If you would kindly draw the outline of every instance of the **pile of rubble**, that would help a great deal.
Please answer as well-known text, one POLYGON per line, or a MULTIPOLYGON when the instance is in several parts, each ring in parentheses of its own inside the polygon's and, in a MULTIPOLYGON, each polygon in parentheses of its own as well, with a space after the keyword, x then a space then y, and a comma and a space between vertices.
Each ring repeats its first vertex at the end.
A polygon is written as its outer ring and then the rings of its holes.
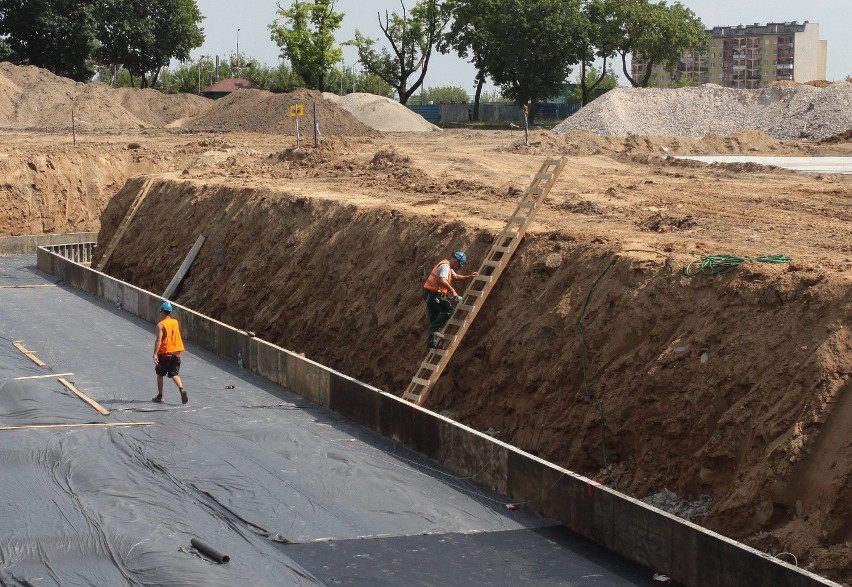
POLYGON ((810 85, 780 85, 754 90, 731 89, 712 84, 675 89, 640 88, 616 88, 586 106, 553 129, 556 134, 565 134, 578 129, 589 130, 598 134, 619 136, 648 135, 681 136, 699 138, 711 135, 728 135, 749 130, 761 130, 778 140, 801 139, 821 140, 849 131, 852 127, 852 83, 842 81, 821 88, 810 85))

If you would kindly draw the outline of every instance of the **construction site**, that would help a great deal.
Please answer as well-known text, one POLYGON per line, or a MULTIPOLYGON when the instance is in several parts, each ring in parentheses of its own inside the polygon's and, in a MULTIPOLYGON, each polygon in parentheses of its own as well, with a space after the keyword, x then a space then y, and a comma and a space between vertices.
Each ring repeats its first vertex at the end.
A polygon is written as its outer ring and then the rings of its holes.
POLYGON ((805 172, 752 162, 706 163, 685 156, 852 157, 851 83, 744 90, 733 106, 716 87, 648 91, 620 89, 594 102, 552 130, 440 130, 397 103, 364 95, 341 100, 306 90, 284 95, 244 89, 217 101, 72 82, 39 69, 0 64, 0 237, 7 257, 0 258, 0 408, 4 421, 0 585, 222 584, 515 584, 852 585, 852 231, 852 173, 805 172), (183 376, 190 397, 185 407, 168 380, 164 408, 151 404, 156 310, 165 298, 175 304, 188 346, 183 376), (479 277, 457 285, 463 297, 436 350, 427 348, 427 316, 420 290, 434 265, 460 250, 479 277), (697 126, 686 104, 704 104, 706 129, 697 126), (71 388, 111 413, 98 415, 71 388), (614 554, 595 555, 577 536, 614 554), (741 110, 762 103, 767 118, 741 110))

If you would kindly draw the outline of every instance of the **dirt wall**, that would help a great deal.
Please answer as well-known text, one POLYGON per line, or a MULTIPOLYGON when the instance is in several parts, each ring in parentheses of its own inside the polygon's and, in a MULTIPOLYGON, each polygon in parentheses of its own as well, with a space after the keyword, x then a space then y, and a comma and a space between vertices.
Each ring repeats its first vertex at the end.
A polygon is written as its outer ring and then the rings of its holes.
POLYGON ((146 173, 163 167, 164 157, 156 152, 125 147, 106 149, 94 146, 83 146, 73 149, 64 146, 11 150, 5 153, 0 152, 0 236, 35 235, 35 234, 98 231, 100 227, 100 215, 109 200, 124 184, 128 177, 140 173, 146 173))
MULTIPOLYGON (((846 284, 815 265, 748 264, 724 276, 683 276, 684 258, 663 252, 612 250, 600 241, 580 240, 568 233, 529 233, 428 401, 430 407, 512 444, 641 498, 667 488, 687 498, 712 495, 710 515, 693 521, 771 552, 796 551, 801 565, 833 578, 849 577, 852 533, 849 506, 852 501, 852 396, 849 392, 852 296, 846 284)), ((107 273, 154 291, 163 291, 199 234, 208 238, 175 300, 388 391, 401 392, 425 354, 425 312, 419 294, 423 276, 448 251, 467 248, 474 268, 490 247, 493 233, 429 215, 404 214, 391 207, 371 209, 264 189, 245 189, 178 178, 157 180, 107 267, 107 273)), ((99 243, 109 242, 142 183, 133 179, 117 195, 104 212, 99 243)))

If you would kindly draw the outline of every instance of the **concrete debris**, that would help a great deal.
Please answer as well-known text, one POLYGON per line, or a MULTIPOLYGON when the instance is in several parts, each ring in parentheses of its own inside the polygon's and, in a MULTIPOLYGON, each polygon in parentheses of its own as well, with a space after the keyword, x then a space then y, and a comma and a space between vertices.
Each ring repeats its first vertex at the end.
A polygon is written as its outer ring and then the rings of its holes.
POLYGON ((728 135, 747 130, 761 130, 779 140, 800 139, 822 140, 849 131, 852 127, 852 83, 843 81, 819 89, 810 85, 777 86, 751 90, 727 88, 713 84, 677 89, 643 88, 616 88, 597 99, 552 129, 555 134, 565 134, 578 129, 589 130, 598 134, 619 136, 646 135, 681 136, 700 138, 710 135, 728 135))
POLYGON ((674 492, 664 488, 662 491, 647 497, 641 500, 642 502, 667 512, 678 517, 690 521, 700 517, 706 517, 709 513, 712 502, 712 496, 708 495, 702 495, 696 500, 691 502, 688 500, 679 498, 674 492))

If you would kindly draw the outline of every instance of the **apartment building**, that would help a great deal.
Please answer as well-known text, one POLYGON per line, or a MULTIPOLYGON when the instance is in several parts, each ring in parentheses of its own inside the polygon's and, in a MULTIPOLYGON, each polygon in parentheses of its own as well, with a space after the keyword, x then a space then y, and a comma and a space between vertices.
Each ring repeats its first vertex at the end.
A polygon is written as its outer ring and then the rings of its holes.
MULTIPOLYGON (((802 83, 826 78, 827 42, 819 39, 819 24, 793 22, 716 27, 706 31, 709 38, 707 52, 690 51, 683 54, 673 77, 659 64, 652 68, 649 87, 667 87, 687 81, 694 84, 711 83, 734 88, 760 88, 779 80, 790 80, 802 83)), ((636 79, 643 78, 648 63, 634 56, 631 75, 636 79)))

